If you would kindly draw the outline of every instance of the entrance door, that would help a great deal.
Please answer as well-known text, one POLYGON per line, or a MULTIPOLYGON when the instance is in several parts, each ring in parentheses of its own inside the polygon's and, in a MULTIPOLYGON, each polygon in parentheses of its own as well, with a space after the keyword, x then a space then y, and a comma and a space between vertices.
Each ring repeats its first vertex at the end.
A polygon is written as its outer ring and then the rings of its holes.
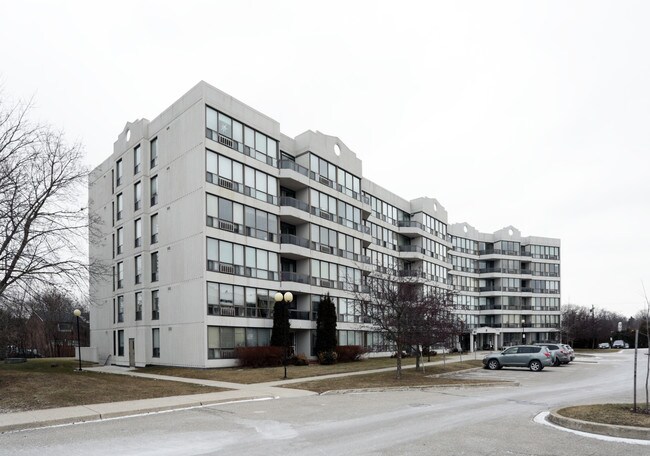
POLYGON ((128 342, 129 352, 129 366, 131 367, 135 367, 135 339, 133 338, 129 338, 129 344, 128 342))

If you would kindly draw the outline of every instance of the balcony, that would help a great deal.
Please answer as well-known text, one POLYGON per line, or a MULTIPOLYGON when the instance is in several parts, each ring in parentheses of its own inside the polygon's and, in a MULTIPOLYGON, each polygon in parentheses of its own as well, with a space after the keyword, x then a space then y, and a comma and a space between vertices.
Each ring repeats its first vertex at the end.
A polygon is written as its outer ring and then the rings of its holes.
POLYGON ((306 212, 310 212, 310 208, 309 204, 301 200, 296 199, 291 197, 285 197, 279 197, 279 206, 285 206, 294 207, 298 209, 306 212))
POLYGON ((309 177, 309 170, 305 167, 296 163, 295 161, 283 159, 278 162, 278 167, 281 169, 290 169, 306 177, 309 177))
POLYGON ((295 282, 305 284, 310 284, 310 277, 307 275, 294 272, 282 271, 280 274, 280 280, 283 282, 287 281, 290 282, 295 282))
POLYGON ((295 245, 309 249, 310 247, 310 241, 304 238, 289 234, 280 234, 280 244, 290 244, 295 245))

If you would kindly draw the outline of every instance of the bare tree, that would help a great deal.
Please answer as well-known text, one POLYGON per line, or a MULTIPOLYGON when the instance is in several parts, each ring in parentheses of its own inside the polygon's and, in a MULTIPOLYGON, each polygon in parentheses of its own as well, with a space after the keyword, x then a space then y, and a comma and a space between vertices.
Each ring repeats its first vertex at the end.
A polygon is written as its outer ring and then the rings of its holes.
POLYGON ((0 297, 13 287, 29 290, 47 284, 66 282, 84 289, 88 268, 85 251, 88 220, 86 208, 79 206, 78 200, 84 189, 88 170, 82 164, 83 152, 81 144, 67 144, 63 134, 49 127, 32 123, 29 119, 31 105, 22 103, 8 104, 0 95, 0 297))
POLYGON ((396 378, 401 378, 402 364, 402 354, 407 349, 415 348, 418 354, 421 355, 421 346, 437 340, 436 332, 440 330, 449 317, 453 300, 449 299, 443 293, 425 293, 423 285, 413 278, 400 278, 376 275, 367 278, 368 294, 364 296, 359 296, 361 303, 360 313, 370 324, 372 328, 382 333, 385 339, 394 344, 396 351, 396 378))

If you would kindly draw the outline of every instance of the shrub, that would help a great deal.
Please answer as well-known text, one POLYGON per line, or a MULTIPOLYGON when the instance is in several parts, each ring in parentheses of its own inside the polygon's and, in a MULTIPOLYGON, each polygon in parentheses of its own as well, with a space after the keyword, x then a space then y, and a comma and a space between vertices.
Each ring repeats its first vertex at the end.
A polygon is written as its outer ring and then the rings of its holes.
POLYGON ((337 356, 337 362, 347 362, 360 361, 361 357, 365 352, 364 348, 358 345, 348 345, 344 346, 337 346, 335 349, 337 356))
POLYGON ((251 367, 255 368, 262 367, 273 367, 282 365, 284 354, 283 348, 271 346, 263 346, 259 347, 237 347, 235 350, 235 355, 238 360, 241 367, 251 367))
POLYGON ((318 359, 320 364, 325 365, 331 365, 336 363, 338 358, 337 352, 333 351, 328 351, 326 352, 322 352, 318 354, 318 359))
POLYGON ((296 355, 291 359, 291 363, 296 366, 309 366, 309 361, 305 354, 299 353, 301 354, 296 355))

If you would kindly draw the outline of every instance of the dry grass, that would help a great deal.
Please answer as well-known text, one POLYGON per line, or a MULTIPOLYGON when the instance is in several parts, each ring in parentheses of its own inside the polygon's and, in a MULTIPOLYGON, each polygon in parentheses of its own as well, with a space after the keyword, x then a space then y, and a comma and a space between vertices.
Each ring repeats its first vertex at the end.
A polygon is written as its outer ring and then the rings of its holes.
MULTIPOLYGON (((606 424, 632 426, 650 428, 650 413, 632 413, 632 404, 597 404, 593 405, 566 407, 557 411, 557 413, 566 417, 580 420, 606 424)), ((640 411, 643 407, 638 408, 640 411)))
POLYGON ((449 364, 445 367, 439 366, 427 367, 425 373, 413 369, 403 370, 401 378, 396 380, 395 371, 356 375, 288 384, 286 387, 291 388, 303 389, 321 393, 326 391, 358 389, 379 388, 422 387, 445 386, 494 383, 490 380, 472 380, 441 376, 436 375, 457 372, 482 366, 481 361, 473 360, 449 364))
POLYGON ((161 397, 222 391, 222 389, 184 383, 137 378, 128 376, 99 373, 86 371, 82 372, 74 372, 77 365, 73 358, 60 358, 58 359, 29 359, 26 363, 14 364, 0 364, 0 413, 41 409, 161 397))
MULTIPOLYGON (((202 379, 245 384, 264 383, 283 379, 284 373, 283 367, 261 368, 228 368, 208 369, 186 368, 159 366, 148 366, 137 370, 140 372, 181 377, 202 379)), ((331 365, 311 364, 307 366, 287 366, 288 379, 293 379, 377 369, 388 368, 395 368, 397 360, 390 358, 370 358, 361 361, 331 365)), ((401 361, 403 366, 415 365, 415 358, 406 358, 401 361)), ((431 361, 442 361, 442 356, 431 357, 431 361)), ((446 355, 448 360, 456 359, 458 355, 446 355)), ((448 363, 448 367, 456 363, 448 363)), ((463 359, 468 359, 466 355, 463 359)))

